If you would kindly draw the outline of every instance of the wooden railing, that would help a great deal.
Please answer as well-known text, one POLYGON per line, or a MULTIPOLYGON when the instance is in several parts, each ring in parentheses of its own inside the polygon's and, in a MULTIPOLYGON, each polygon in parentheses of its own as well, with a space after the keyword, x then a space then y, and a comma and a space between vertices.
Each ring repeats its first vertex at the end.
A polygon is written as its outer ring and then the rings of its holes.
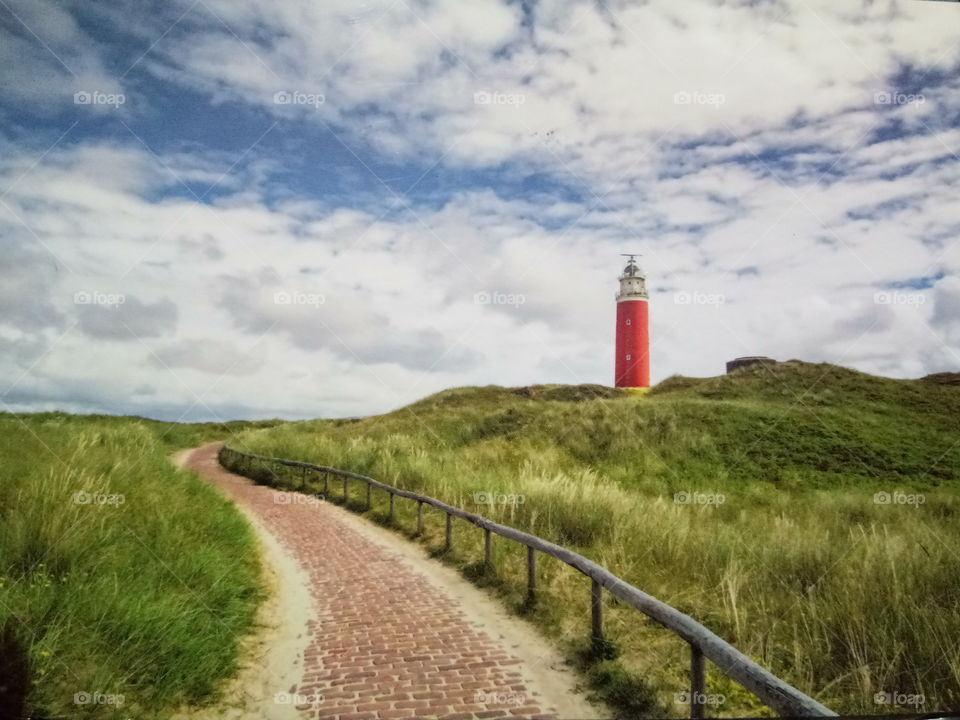
POLYGON ((706 699, 705 674, 705 659, 709 659, 728 676, 750 691, 779 714, 792 717, 833 717, 837 714, 777 677, 692 618, 624 581, 590 560, 570 550, 535 536, 452 506, 430 497, 390 486, 365 476, 330 467, 245 453, 222 446, 219 457, 221 464, 231 470, 249 477, 255 466, 280 465, 301 470, 301 490, 307 486, 307 473, 323 473, 324 497, 330 497, 330 476, 342 479, 344 502, 349 498, 348 481, 353 480, 367 484, 366 504, 372 506, 371 491, 375 489, 389 493, 389 517, 394 519, 394 498, 398 496, 417 502, 417 532, 423 532, 423 505, 430 505, 446 514, 445 547, 450 550, 453 544, 453 517, 460 518, 484 530, 484 561, 489 566, 492 562, 492 534, 518 542, 527 548, 528 602, 536 599, 536 553, 541 552, 573 567, 591 580, 591 643, 596 648, 604 646, 602 593, 604 589, 682 638, 690 645, 690 716, 695 720, 703 719, 706 699))

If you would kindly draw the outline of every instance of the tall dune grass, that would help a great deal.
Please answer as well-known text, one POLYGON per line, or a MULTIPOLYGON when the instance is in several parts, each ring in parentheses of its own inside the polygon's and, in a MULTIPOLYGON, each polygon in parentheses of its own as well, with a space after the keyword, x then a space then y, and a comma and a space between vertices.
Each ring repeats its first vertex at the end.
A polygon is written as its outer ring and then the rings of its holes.
POLYGON ((239 640, 250 631, 261 594, 259 561, 250 529, 228 501, 193 475, 173 469, 166 454, 176 443, 195 443, 217 431, 210 427, 171 427, 138 419, 77 417, 50 413, 38 415, 0 415, 0 687, 0 716, 131 718, 163 718, 180 705, 211 702, 220 682, 236 671, 239 640))
MULTIPOLYGON (((551 387, 524 389, 481 388, 450 390, 395 412, 358 421, 313 421, 245 433, 232 445, 252 452, 340 467, 437 498, 578 550, 638 587, 693 616, 791 684, 842 713, 938 710, 960 705, 960 506, 958 502, 960 389, 876 378, 838 368, 792 363, 771 376, 756 371, 711 380, 672 379, 642 399, 604 389, 551 387), (877 703, 877 693, 923 697, 924 704, 901 708, 877 703), (924 504, 877 504, 875 493, 923 495, 924 504), (524 498, 517 504, 477 505, 477 499, 496 493, 524 498), (720 497, 723 504, 697 505, 682 499, 720 497)), ((686 689, 688 654, 683 643, 630 609, 611 602, 606 621, 620 658, 591 666, 591 673, 617 676, 605 691, 641 697, 634 706, 620 696, 625 713, 686 712, 675 698, 686 689)), ((589 633, 589 582, 574 571, 545 557, 539 566, 542 600, 531 616, 577 655, 589 633)), ((478 570, 483 533, 458 523, 454 552, 448 559, 522 609, 524 574, 522 549, 496 542, 496 577, 478 570)), ((765 712, 751 696, 715 671, 709 672, 711 692, 725 696, 707 711, 717 716, 765 712)), ((440 553, 444 525, 440 517, 429 520, 424 540, 440 553)), ((414 503, 398 501, 397 526, 414 528, 414 503)), ((350 505, 363 511, 365 497, 358 486, 350 505)), ((383 520, 385 501, 371 514, 383 520)), ((294 483, 282 473, 274 482, 294 483)))

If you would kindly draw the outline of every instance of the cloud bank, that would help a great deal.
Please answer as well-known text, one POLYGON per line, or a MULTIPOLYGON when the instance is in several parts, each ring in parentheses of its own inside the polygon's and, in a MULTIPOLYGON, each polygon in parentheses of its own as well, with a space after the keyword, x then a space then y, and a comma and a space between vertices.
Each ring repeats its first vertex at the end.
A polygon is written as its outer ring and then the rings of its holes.
POLYGON ((99 7, 9 0, 0 10, 2 149, 0 156, 0 362, 9 386, 0 390, 5 409, 134 413, 171 419, 344 416, 381 412, 452 385, 612 382, 613 296, 621 252, 642 252, 651 293, 653 376, 719 374, 726 360, 745 353, 834 362, 881 374, 909 378, 960 367, 958 151, 960 140, 960 47, 956 40, 956 9, 948 4, 893 2, 850 7, 823 2, 631 3, 382 2, 306 4, 284 0, 173 2, 144 13, 133 3, 99 7))

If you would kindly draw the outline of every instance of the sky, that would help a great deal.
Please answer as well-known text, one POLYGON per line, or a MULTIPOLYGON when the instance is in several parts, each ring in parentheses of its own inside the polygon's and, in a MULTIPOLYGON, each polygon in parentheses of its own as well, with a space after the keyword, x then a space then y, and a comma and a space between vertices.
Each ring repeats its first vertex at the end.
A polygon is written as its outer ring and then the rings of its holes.
POLYGON ((381 413, 452 386, 613 382, 614 296, 625 253, 640 253, 650 292, 652 378, 722 375, 727 360, 747 354, 838 364, 902 379, 960 369, 960 3, 802 0, 591 2, 252 0, 0 1, 0 410, 133 414, 169 420, 338 417, 381 413))

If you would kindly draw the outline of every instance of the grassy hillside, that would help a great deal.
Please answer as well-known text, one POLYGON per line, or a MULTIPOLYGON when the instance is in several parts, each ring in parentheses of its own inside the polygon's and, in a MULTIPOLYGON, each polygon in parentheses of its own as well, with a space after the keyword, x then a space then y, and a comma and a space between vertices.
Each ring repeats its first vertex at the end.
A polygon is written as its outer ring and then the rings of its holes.
MULTIPOLYGON (((793 362, 707 379, 672 377, 641 398, 601 386, 450 389, 389 414, 352 421, 311 421, 244 433, 231 445, 262 454, 312 461, 348 469, 441 499, 577 549, 648 592, 692 615, 780 676, 839 712, 858 713, 942 709, 960 703, 960 553, 960 436, 960 387, 931 381, 904 381, 874 377, 839 367, 793 362), (923 705, 895 708, 875 702, 878 692, 925 696, 923 705), (518 502, 484 505, 490 496, 518 502)), ((637 711, 685 712, 674 696, 686 688, 687 647, 630 609, 612 606, 607 624, 620 650, 619 659, 590 666, 595 683, 620 706, 637 711)), ((588 583, 573 571, 545 559, 539 569, 544 598, 531 617, 577 652, 588 632, 588 583)), ((454 556, 447 557, 521 607, 524 581, 522 553, 503 542, 496 544, 497 576, 480 573, 475 564, 482 555, 482 533, 459 528, 454 556)), ((725 715, 760 711, 750 696, 711 671, 710 691, 724 695, 710 714, 725 715)), ((440 547, 443 522, 433 518, 424 541, 440 547)), ((398 503, 400 526, 413 527, 411 503, 398 503)))
POLYGON ((250 630, 261 593, 258 557, 250 530, 234 508, 214 490, 192 475, 174 470, 166 455, 173 449, 192 446, 216 437, 225 437, 249 424, 174 425, 141 419, 44 413, 24 415, 0 414, 0 717, 162 718, 182 703, 202 703, 214 697, 218 682, 235 672, 239 638, 250 630))

